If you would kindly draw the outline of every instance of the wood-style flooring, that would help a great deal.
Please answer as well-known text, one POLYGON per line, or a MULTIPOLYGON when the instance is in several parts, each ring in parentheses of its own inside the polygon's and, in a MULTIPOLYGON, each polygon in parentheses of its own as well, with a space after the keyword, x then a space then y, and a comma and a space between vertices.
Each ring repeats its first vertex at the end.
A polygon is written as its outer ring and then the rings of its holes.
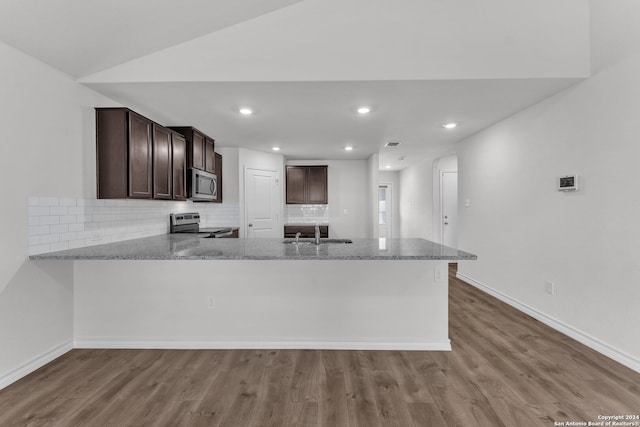
POLYGON ((450 334, 453 352, 389 351, 241 350, 74 350, 0 392, 0 426, 313 426, 396 426, 400 427, 421 426, 554 426, 554 422, 596 422, 599 415, 640 415, 640 375, 593 351, 455 278, 450 270, 450 334))

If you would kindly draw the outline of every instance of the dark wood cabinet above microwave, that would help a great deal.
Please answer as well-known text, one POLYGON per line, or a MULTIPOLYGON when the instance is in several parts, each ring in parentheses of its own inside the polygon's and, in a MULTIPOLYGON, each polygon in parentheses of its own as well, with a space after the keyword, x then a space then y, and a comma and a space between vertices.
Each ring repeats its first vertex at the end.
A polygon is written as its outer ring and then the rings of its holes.
POLYGON ((185 141, 182 136, 126 108, 96 108, 97 198, 102 199, 115 199, 134 198, 139 199, 186 200, 186 172, 185 141))
POLYGON ((187 167, 205 171, 211 173, 216 174, 215 161, 215 141, 204 133, 193 127, 185 127, 170 127, 175 131, 180 133, 185 137, 187 144, 187 167))
POLYGON ((328 204, 328 179, 327 166, 299 166, 286 166, 286 204, 328 204))

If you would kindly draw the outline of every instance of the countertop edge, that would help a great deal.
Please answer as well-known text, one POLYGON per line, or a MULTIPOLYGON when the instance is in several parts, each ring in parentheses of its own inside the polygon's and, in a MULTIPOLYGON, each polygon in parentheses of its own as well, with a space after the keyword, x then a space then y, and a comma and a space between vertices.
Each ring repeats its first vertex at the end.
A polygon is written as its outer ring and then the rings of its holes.
POLYGON ((466 257, 444 256, 398 256, 394 257, 376 256, 326 257, 280 257, 258 256, 233 256, 229 257, 213 256, 174 256, 158 257, 136 256, 82 256, 60 255, 49 255, 43 254, 29 256, 29 260, 36 261, 90 261, 94 260, 99 261, 159 261, 164 260, 171 261, 192 260, 197 261, 216 260, 225 261, 238 260, 261 261, 364 261, 368 260, 385 261, 437 261, 441 260, 446 261, 454 261, 477 260, 477 256, 466 257))

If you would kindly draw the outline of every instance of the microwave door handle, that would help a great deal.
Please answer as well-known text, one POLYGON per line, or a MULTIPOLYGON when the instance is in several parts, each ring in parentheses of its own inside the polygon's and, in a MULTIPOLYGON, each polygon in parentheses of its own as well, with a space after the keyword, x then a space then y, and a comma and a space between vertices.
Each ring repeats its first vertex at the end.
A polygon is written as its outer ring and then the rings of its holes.
POLYGON ((212 179, 210 183, 210 187, 211 193, 209 194, 214 194, 215 189, 214 187, 215 183, 212 179))

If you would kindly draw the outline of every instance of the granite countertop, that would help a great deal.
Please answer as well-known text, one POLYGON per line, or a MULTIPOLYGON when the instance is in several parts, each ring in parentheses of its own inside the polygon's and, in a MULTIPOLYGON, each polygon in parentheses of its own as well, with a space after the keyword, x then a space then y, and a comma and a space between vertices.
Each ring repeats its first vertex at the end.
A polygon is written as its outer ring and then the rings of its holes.
MULTIPOLYGON (((308 241, 298 245, 283 242, 282 238, 254 239, 216 239, 187 234, 168 234, 144 238, 29 256, 33 260, 476 260, 475 255, 422 239, 353 239, 353 243, 321 243, 318 247, 308 241)), ((310 239, 299 239, 303 241, 310 239)))

